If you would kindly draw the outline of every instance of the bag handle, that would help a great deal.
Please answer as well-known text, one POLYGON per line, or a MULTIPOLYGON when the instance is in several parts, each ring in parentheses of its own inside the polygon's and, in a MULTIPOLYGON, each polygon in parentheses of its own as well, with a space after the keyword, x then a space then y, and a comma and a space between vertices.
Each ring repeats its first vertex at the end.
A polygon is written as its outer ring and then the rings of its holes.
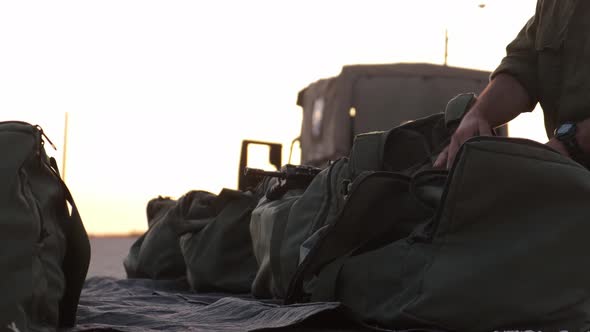
MULTIPOLYGON (((388 135, 395 128, 389 131, 379 131, 362 134, 357 135, 354 140, 350 156, 350 170, 353 178, 364 171, 378 171, 383 169, 384 150, 388 135)), ((463 93, 453 97, 447 104, 444 113, 445 126, 450 129, 457 126, 467 112, 476 100, 477 97, 475 93, 463 93)))
POLYGON ((86 277, 90 261, 91 251, 89 240, 80 215, 70 191, 65 183, 60 177, 56 161, 52 156, 49 160, 51 166, 56 173, 59 182, 63 190, 65 200, 70 204, 72 210, 70 215, 64 205, 66 222, 62 225, 64 233, 66 237, 66 251, 62 267, 67 285, 59 306, 59 327, 73 327, 76 323, 76 314, 80 296, 86 277))
POLYGON ((477 98, 476 93, 463 93, 456 96, 450 100, 447 104, 445 111, 445 123, 446 127, 450 129, 458 125, 464 116, 471 107, 475 102, 477 98))
POLYGON ((384 143, 387 132, 379 131, 356 135, 354 140, 350 156, 350 160, 349 167, 352 178, 356 177, 359 174, 364 171, 380 171, 383 167, 383 155, 384 143))

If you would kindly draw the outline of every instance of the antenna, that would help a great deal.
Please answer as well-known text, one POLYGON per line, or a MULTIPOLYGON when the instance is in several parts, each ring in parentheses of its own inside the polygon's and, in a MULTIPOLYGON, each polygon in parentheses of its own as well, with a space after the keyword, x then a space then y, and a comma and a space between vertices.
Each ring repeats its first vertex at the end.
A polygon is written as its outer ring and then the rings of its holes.
POLYGON ((65 183, 66 177, 66 168, 67 162, 66 164, 67 154, 68 133, 69 117, 69 116, 68 112, 65 112, 64 136, 63 150, 62 163, 62 179, 65 183))
POLYGON ((449 42, 448 33, 448 28, 445 28, 445 41, 444 58, 444 66, 447 66, 448 64, 448 40, 449 42))

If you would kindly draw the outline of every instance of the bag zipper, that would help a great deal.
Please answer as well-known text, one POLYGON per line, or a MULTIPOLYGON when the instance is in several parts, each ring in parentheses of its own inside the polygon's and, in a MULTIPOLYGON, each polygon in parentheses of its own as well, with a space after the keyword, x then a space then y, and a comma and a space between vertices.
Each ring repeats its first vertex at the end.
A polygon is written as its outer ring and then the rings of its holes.
MULTIPOLYGON (((45 133, 40 125, 33 125, 27 122, 15 120, 12 121, 4 121, 0 122, 0 126, 4 125, 13 124, 18 124, 33 129, 32 132, 26 131, 27 133, 31 133, 35 135, 36 140, 36 144, 37 154, 41 156, 41 149, 44 144, 45 139, 56 152, 57 148, 45 133)), ((16 131, 22 131, 21 129, 16 131)))
MULTIPOLYGON (((15 120, 10 121, 4 121, 0 122, 0 129, 2 125, 17 124, 32 130, 12 130, 14 131, 23 132, 34 135, 35 141, 35 152, 41 167, 45 167, 55 176, 59 179, 61 179, 57 173, 48 162, 47 157, 43 158, 45 154, 43 153, 44 137, 57 152, 57 148, 45 133, 40 125, 33 125, 27 122, 15 120)), ((22 185, 28 186, 29 194, 25 194, 25 195, 35 208, 41 225, 41 231, 40 238, 42 239, 48 234, 44 226, 44 222, 42 213, 36 199, 33 194, 28 181, 28 177, 25 173, 27 183, 22 185)))
POLYGON ((34 127, 40 132, 41 136, 45 138, 45 139, 51 146, 56 152, 57 150, 57 148, 49 138, 44 132, 41 126, 39 125, 35 125, 34 127))

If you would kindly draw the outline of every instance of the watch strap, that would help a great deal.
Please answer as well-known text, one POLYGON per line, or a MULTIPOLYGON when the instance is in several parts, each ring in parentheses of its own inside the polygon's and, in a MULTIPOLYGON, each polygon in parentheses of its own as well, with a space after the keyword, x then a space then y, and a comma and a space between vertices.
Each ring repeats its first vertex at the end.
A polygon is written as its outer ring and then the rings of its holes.
POLYGON ((589 166, 588 158, 579 144, 576 138, 576 125, 572 123, 568 123, 569 125, 573 125, 573 129, 566 133, 561 135, 556 135, 556 137, 559 141, 563 143, 571 158, 577 162, 587 167, 589 166))

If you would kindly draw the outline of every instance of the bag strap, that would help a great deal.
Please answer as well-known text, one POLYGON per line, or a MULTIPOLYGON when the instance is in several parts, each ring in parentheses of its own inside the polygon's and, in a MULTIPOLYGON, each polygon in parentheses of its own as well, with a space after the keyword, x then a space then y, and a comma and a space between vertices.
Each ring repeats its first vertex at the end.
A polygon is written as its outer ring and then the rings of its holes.
POLYGON ((90 260, 91 252, 90 243, 79 213, 71 194, 65 184, 62 182, 66 196, 66 200, 70 203, 72 210, 69 222, 66 226, 65 231, 67 244, 67 248, 63 263, 63 269, 67 286, 63 297, 60 303, 60 311, 59 320, 60 326, 64 326, 73 327, 76 322, 76 316, 80 295, 86 278, 90 260))
POLYGON ((89 240, 80 215, 70 191, 65 183, 59 175, 59 171, 55 160, 52 156, 50 159, 50 164, 57 174, 58 180, 63 190, 65 199, 71 206, 71 214, 65 211, 66 222, 62 225, 66 239, 66 250, 62 267, 64 273, 66 284, 65 291, 60 302, 59 311, 59 327, 73 327, 76 323, 76 314, 80 296, 86 277, 90 260, 91 250, 89 240))
POLYGON ((379 131, 356 135, 354 140, 350 156, 350 172, 353 178, 364 171, 377 171, 383 169, 383 155, 384 143, 387 132, 379 131))

